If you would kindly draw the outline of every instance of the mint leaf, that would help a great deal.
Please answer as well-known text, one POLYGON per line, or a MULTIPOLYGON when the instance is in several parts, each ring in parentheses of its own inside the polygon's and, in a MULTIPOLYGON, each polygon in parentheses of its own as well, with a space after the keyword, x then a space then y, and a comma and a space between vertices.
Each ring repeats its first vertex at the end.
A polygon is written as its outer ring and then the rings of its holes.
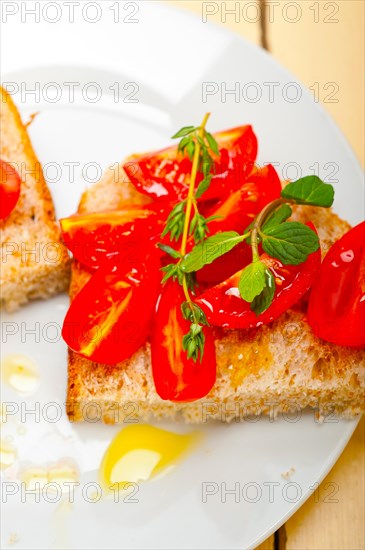
POLYGON ((262 227, 262 232, 264 232, 268 229, 275 226, 280 224, 287 220, 292 214, 292 209, 287 204, 283 204, 269 216, 265 222, 262 227))
POLYGON ((265 274, 266 266, 261 261, 257 260, 245 267, 242 272, 240 277, 239 284, 239 288, 240 294, 243 300, 250 303, 253 301, 256 296, 260 295, 264 288, 266 284, 265 274))
POLYGON ((265 279, 266 285, 260 294, 255 297, 251 304, 251 310, 255 312, 257 316, 259 315, 268 309, 272 302, 274 297, 276 288, 275 279, 273 274, 270 269, 266 268, 265 271, 265 279))
POLYGON ((197 271, 205 265, 210 264, 216 259, 232 249, 244 239, 235 231, 218 233, 208 238, 202 243, 195 246, 191 252, 185 257, 181 263, 181 269, 186 273, 197 271))
POLYGON ((195 196, 197 199, 201 197, 205 191, 209 188, 211 182, 212 176, 213 175, 207 175, 200 183, 197 188, 195 194, 195 196))
POLYGON ((310 253, 315 252, 319 247, 319 240, 317 234, 307 226, 297 222, 286 222, 267 229, 265 233, 261 233, 262 245, 265 252, 271 256, 278 259, 284 264, 297 265, 305 261, 310 253))
POLYGON ((193 126, 186 126, 182 128, 177 132, 177 133, 173 135, 171 139, 174 139, 186 136, 193 132, 195 129, 195 127, 193 126))
POLYGON ((334 190, 332 185, 324 183, 319 177, 314 175, 310 176, 307 176, 289 184, 282 190, 281 195, 284 199, 289 199, 294 201, 299 204, 319 206, 324 207, 328 207, 332 206, 334 198, 334 190))

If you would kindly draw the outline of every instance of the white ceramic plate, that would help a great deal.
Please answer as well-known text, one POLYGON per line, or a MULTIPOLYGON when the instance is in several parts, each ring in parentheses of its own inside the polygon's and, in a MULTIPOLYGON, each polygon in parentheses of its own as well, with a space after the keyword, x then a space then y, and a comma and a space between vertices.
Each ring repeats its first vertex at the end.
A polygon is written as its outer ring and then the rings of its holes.
MULTIPOLYGON (((115 2, 102 1, 82 12, 87 2, 76 3, 73 23, 68 23, 69 8, 62 2, 39 13, 39 22, 25 10, 35 3, 23 1, 2 27, 2 81, 20 90, 14 96, 24 117, 40 110, 30 128, 31 138, 44 165, 59 217, 75 212, 82 189, 97 179, 99 170, 122 159, 128 153, 163 146, 172 132, 186 124, 198 123, 205 111, 212 111, 210 127, 215 130, 252 122, 260 142, 259 163, 274 162, 282 178, 294 178, 314 171, 336 186, 335 210, 354 224, 364 219, 362 174, 353 154, 333 122, 296 79, 261 50, 234 35, 180 11, 152 2, 119 2, 119 14, 115 2), (96 81, 100 98, 93 103, 94 87, 86 85, 96 81), (74 100, 70 101, 70 82, 76 83, 74 100), (71 163, 76 163, 74 177, 70 177, 71 163), (223 92, 235 88, 239 96, 223 92), (113 95, 119 86, 119 102, 113 95), (25 93, 33 88, 39 96, 25 93)), ((16 414, 11 416, 2 431, 18 448, 18 460, 3 476, 9 492, 21 469, 29 464, 44 465, 66 458, 77 462, 82 484, 71 507, 18 494, 6 496, 1 533, 3 549, 16 539, 16 548, 226 548, 253 548, 275 530, 305 501, 338 458, 357 424, 332 418, 319 425, 310 411, 294 421, 292 416, 272 422, 265 418, 252 422, 201 426, 205 438, 195 452, 164 478, 140 485, 137 503, 86 502, 81 491, 86 484, 97 480, 97 470, 104 451, 119 427, 90 424, 71 425, 64 412, 66 381, 66 347, 58 335, 68 303, 66 295, 51 300, 33 304, 12 315, 3 315, 3 354, 24 353, 35 359, 41 371, 39 388, 26 398, 3 386, 2 401, 15 403, 16 414), (20 415, 32 407, 40 407, 40 417, 26 415, 25 426, 20 415), (280 475, 293 467, 295 472, 288 481, 280 475), (239 493, 223 495, 225 487, 239 493), (216 493, 204 497, 204 489, 216 493), (16 333, 11 337, 9 327, 15 327, 16 333), (35 334, 24 333, 34 327, 35 334)), ((189 426, 162 424, 180 432, 189 431, 189 426)))

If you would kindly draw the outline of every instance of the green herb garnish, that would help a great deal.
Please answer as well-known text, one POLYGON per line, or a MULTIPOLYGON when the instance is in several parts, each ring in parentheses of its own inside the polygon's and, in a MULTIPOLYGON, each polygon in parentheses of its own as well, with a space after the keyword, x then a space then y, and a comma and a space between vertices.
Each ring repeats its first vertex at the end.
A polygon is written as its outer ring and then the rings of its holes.
POLYGON ((188 239, 191 235, 195 243, 203 242, 209 230, 208 224, 213 218, 206 218, 199 212, 197 199, 201 198, 209 187, 212 177, 210 172, 214 162, 211 153, 219 155, 218 145, 215 139, 205 128, 210 113, 207 113, 200 127, 189 126, 183 127, 172 138, 181 138, 177 149, 180 154, 187 154, 192 162, 192 166, 187 199, 175 205, 168 217, 162 237, 170 234, 171 240, 181 240, 180 250, 176 250, 163 244, 159 244, 159 247, 172 257, 179 260, 177 263, 168 265, 162 268, 164 275, 162 282, 166 281, 170 278, 176 279, 183 288, 186 300, 181 306, 182 313, 185 319, 191 323, 189 332, 183 338, 182 344, 187 356, 195 361, 202 360, 204 348, 205 338, 203 331, 203 325, 208 325, 204 312, 191 300, 190 291, 194 291, 195 281, 194 274, 185 272, 182 268, 183 259, 185 258, 188 239), (196 180, 198 172, 202 173, 203 179, 196 188, 196 180))
POLYGON ((251 310, 258 315, 269 308, 274 298, 276 286, 274 274, 268 265, 260 259, 258 247, 259 243, 267 254, 284 264, 295 265, 305 262, 308 256, 319 248, 320 244, 317 234, 310 227, 298 222, 288 220, 293 212, 291 206, 296 204, 331 207, 334 197, 333 186, 325 183, 316 176, 307 176, 289 184, 281 191, 281 197, 266 205, 242 235, 234 231, 221 232, 209 237, 209 222, 215 217, 205 218, 199 211, 197 199, 201 198, 210 185, 212 177, 213 155, 219 155, 218 145, 214 137, 204 129, 210 114, 206 114, 200 127, 185 126, 172 137, 181 139, 177 148, 179 154, 187 154, 192 162, 192 167, 187 198, 174 206, 168 218, 162 236, 170 235, 171 240, 181 241, 180 249, 176 250, 168 245, 160 244, 160 248, 178 262, 162 267, 164 274, 163 283, 172 277, 183 287, 186 300, 181 306, 183 317, 191 322, 189 331, 183 338, 183 347, 189 357, 196 361, 203 356, 205 340, 203 326, 208 324, 205 314, 193 301, 190 292, 194 293, 195 283, 195 273, 232 249, 245 240, 251 245, 252 255, 252 262, 243 269, 239 282, 239 291, 242 299, 251 304, 251 310), (195 246, 188 254, 186 250, 189 236, 194 239, 195 246), (204 177, 197 187, 196 179, 199 172, 204 177))
POLYGON ((291 204, 304 204, 325 207, 329 207, 333 204, 334 191, 332 186, 323 182, 317 176, 310 176, 298 180, 289 184, 282 190, 281 197, 268 204, 264 208, 242 235, 232 231, 219 233, 206 239, 194 247, 192 251, 181 260, 180 268, 183 272, 192 274, 232 249, 245 239, 250 243, 252 251, 252 263, 245 267, 241 275, 239 283, 239 290, 242 298, 251 304, 251 309, 258 315, 266 310, 271 304, 275 294, 275 278, 269 267, 259 259, 258 243, 262 243, 263 250, 270 256, 277 259, 283 264, 297 265, 306 261, 308 255, 318 250, 320 244, 317 234, 309 227, 301 223, 293 221, 287 221, 292 213, 291 204))

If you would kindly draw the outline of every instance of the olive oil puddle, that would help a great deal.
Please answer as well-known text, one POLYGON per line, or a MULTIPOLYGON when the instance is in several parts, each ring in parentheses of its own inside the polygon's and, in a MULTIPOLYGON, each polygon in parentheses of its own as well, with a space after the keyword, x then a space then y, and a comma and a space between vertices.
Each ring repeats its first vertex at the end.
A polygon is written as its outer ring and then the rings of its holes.
POLYGON ((29 394, 35 392, 39 385, 39 371, 37 366, 31 358, 22 354, 12 354, 5 357, 1 364, 1 377, 3 381, 14 390, 21 394, 29 394))
POLYGON ((130 484, 139 483, 164 475, 178 464, 184 456, 196 446, 202 435, 198 432, 191 432, 187 434, 180 434, 161 429, 153 426, 136 424, 125 428, 117 434, 107 449, 102 460, 99 471, 99 481, 103 489, 107 492, 117 489, 127 489, 130 484))

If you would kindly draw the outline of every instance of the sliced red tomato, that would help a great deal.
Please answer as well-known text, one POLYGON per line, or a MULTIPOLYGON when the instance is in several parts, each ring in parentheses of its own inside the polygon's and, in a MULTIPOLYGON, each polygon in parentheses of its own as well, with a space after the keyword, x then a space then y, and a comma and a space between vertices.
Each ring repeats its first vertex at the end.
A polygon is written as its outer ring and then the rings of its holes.
POLYGON ((255 167, 247 179, 239 189, 231 193, 217 204, 208 212, 204 215, 209 216, 220 216, 209 224, 210 234, 216 233, 219 231, 225 231, 234 230, 240 232, 244 231, 263 208, 270 202, 280 197, 282 189, 280 179, 272 165, 268 165, 262 168, 255 167))
POLYGON ((212 263, 204 266, 203 268, 196 273, 196 279, 198 284, 203 288, 221 283, 239 271, 252 260, 252 251, 251 246, 244 241, 225 254, 219 257, 212 263))
POLYGON ((138 207, 131 205, 120 210, 86 214, 79 214, 60 220, 63 240, 76 259, 86 266, 93 268, 99 267, 105 260, 114 257, 115 262, 131 264, 143 261, 149 241, 161 233, 163 226, 163 214, 155 208, 138 207))
POLYGON ((150 325, 160 286, 161 276, 158 264, 151 257, 148 261, 148 268, 143 264, 136 265, 126 271, 125 266, 117 267, 112 263, 106 263, 95 272, 91 278, 75 297, 66 315, 62 331, 62 336, 70 348, 79 354, 97 363, 115 364, 128 358, 145 342, 150 332, 150 325))
POLYGON ((182 317, 181 304, 186 300, 181 286, 176 282, 169 280, 164 286, 158 302, 156 313, 153 322, 153 331, 151 339, 151 346, 152 368, 156 391, 162 399, 179 402, 186 402, 195 400, 205 397, 213 386, 216 378, 216 361, 214 340, 210 329, 204 326, 205 344, 203 358, 196 361, 188 358, 182 346, 183 336, 189 332, 190 323, 182 317))
MULTIPOLYGON (((230 329, 240 329, 256 327, 270 323, 294 304, 311 288, 317 275, 321 259, 320 250, 309 255, 305 262, 296 266, 284 265, 276 259, 270 257, 266 254, 261 254, 261 259, 272 271, 275 277, 276 287, 276 292, 272 303, 267 310, 257 316, 250 308, 250 304, 241 298, 238 287, 241 271, 235 274, 225 281, 205 291, 195 302, 203 309, 210 324, 230 329)), ((313 224, 307 224, 313 229, 313 224)))
POLYGON ((19 174, 10 164, 0 159, 0 219, 3 220, 7 219, 16 206, 20 195, 21 181, 19 174))
POLYGON ((331 247, 323 262, 311 292, 308 311, 308 321, 316 335, 325 340, 340 345, 361 348, 365 347, 365 222, 362 222, 347 233, 331 247))
MULTIPOLYGON (((187 156, 178 156, 176 145, 160 151, 130 157, 124 168, 130 180, 140 192, 144 193, 155 199, 160 199, 175 201, 183 200, 187 195, 192 163, 187 156)), ((242 126, 214 134, 219 146, 220 156, 214 157, 214 166, 211 171, 215 174, 212 179, 209 188, 203 196, 204 201, 219 198, 231 191, 238 189, 245 180, 246 176, 252 171, 257 154, 257 140, 251 126, 242 126)), ((202 180, 202 174, 197 175, 197 184, 202 180)))
MULTIPOLYGON (((221 216, 209 223, 209 236, 221 231, 228 231, 233 230, 241 233, 247 228, 262 209, 270 202, 280 197, 281 189, 280 179, 272 165, 268 165, 262 168, 255 167, 253 171, 240 189, 234 192, 205 214, 207 216, 221 216)), ((223 281, 235 273, 250 261, 251 250, 245 241, 226 254, 220 257, 211 264, 205 266, 197 274, 197 282, 204 284, 216 284, 223 281)))

